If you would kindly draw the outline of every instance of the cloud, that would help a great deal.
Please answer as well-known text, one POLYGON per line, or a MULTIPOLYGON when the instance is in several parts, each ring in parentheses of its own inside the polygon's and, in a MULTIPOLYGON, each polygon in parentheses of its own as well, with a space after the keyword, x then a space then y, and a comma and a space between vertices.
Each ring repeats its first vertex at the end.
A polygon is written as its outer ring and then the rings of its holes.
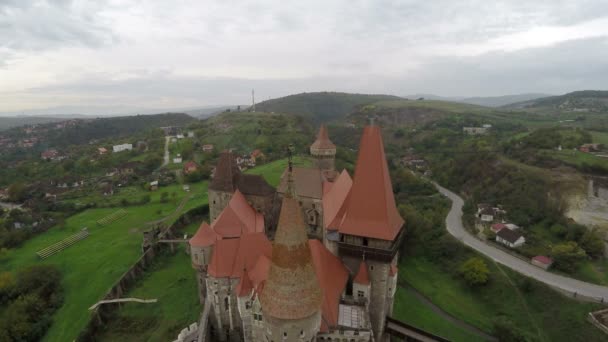
POLYGON ((399 94, 429 92, 447 95, 496 95, 529 91, 554 93, 583 88, 601 87, 600 79, 606 79, 606 36, 608 32, 608 3, 597 0, 480 1, 356 0, 290 2, 284 1, 206 1, 136 2, 120 0, 94 1, 32 1, 0 0, 0 91, 0 103, 9 109, 62 105, 118 103, 137 106, 154 105, 187 106, 201 104, 248 103, 251 87, 265 98, 303 91, 333 90, 399 94))

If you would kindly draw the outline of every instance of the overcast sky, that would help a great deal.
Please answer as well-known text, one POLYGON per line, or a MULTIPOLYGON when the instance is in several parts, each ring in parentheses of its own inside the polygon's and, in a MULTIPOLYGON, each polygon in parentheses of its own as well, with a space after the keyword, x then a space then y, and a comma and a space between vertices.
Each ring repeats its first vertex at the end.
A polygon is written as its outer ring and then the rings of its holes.
POLYGON ((537 92, 557 94, 580 89, 606 89, 608 82, 608 2, 601 0, 450 1, 326 0, 286 1, 138 1, 0 0, 0 112, 52 107, 99 108, 169 108, 207 105, 251 103, 251 87, 259 100, 308 91, 336 91, 395 94, 430 93, 447 96, 485 96, 537 92))

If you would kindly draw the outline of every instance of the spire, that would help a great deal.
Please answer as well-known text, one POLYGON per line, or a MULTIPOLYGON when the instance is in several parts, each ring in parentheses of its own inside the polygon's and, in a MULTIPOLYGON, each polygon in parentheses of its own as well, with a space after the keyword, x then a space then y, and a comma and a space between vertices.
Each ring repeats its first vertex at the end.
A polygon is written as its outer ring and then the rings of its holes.
POLYGON ((317 138, 315 141, 311 146, 311 150, 316 149, 316 150, 321 149, 336 149, 336 147, 333 143, 329 138, 328 133, 326 126, 322 124, 319 129, 318 136, 317 134, 317 138))
POLYGON ((219 191, 232 192, 236 190, 238 178, 240 174, 234 155, 229 151, 222 151, 220 155, 214 176, 208 189, 219 191))
POLYGON ((369 275, 368 271, 367 262, 366 264, 365 259, 364 257, 360 264, 357 274, 353 280, 354 283, 365 285, 369 285, 370 283, 369 275))
POLYGON ((275 237, 269 274, 260 297, 263 313, 275 318, 286 319, 301 319, 311 316, 320 310, 322 302, 322 296, 318 280, 314 269, 305 226, 300 207, 296 199, 290 196, 284 196, 281 209, 278 226, 275 237))
POLYGON ((345 204, 345 216, 339 226, 339 233, 385 240, 394 240, 402 228, 404 221, 397 209, 395 202, 380 130, 379 126, 366 126, 364 130, 361 140, 353 183, 349 196, 345 204))
POLYGON ((287 185, 287 189, 285 193, 285 195, 286 195, 292 198, 295 197, 295 189, 293 171, 293 151, 294 149, 293 144, 290 144, 287 149, 288 157, 288 164, 287 185))

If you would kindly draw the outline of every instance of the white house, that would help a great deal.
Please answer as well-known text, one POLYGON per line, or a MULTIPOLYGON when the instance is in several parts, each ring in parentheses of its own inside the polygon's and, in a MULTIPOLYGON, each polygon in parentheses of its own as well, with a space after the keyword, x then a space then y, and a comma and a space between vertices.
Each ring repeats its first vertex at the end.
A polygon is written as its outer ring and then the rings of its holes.
POLYGON ((182 134, 178 134, 176 135, 177 139, 183 139, 186 137, 182 134))
POLYGON ((182 158, 180 154, 177 155, 177 156, 173 158, 173 163, 182 163, 182 158))
POLYGON ((132 150, 133 148, 132 144, 128 143, 124 143, 126 144, 116 145, 113 146, 113 151, 114 153, 121 152, 127 150, 132 150))
POLYGON ((189 138, 193 138, 195 137, 195 133, 193 131, 189 131, 187 134, 189 138))
POLYGON ((510 229, 502 229, 496 233, 496 241, 502 244, 511 248, 521 247, 525 242, 525 238, 519 233, 510 229))

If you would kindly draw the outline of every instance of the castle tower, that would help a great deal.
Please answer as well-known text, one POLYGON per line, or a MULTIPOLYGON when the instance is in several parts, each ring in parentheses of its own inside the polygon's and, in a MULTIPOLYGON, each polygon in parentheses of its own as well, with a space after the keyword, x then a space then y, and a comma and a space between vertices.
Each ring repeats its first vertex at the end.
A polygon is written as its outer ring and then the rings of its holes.
POLYGON ((266 329, 266 341, 313 341, 320 328, 322 296, 318 279, 313 266, 312 258, 308 243, 307 233, 300 206, 294 197, 293 178, 290 165, 288 177, 288 190, 283 198, 277 231, 273 245, 271 264, 266 282, 260 296, 260 301, 266 329))
POLYGON ((206 297, 206 284, 207 270, 211 257, 213 249, 213 245, 218 239, 218 237, 209 225, 205 222, 203 222, 193 237, 189 240, 191 260, 193 269, 197 272, 197 281, 199 289, 199 300, 202 305, 206 297))
POLYGON ((241 173, 236 163, 234 155, 228 151, 224 151, 220 153, 219 160, 215 170, 214 176, 208 188, 208 194, 210 222, 213 222, 227 205, 237 187, 238 178, 241 173))
POLYGON ((324 171, 333 171, 335 168, 335 163, 336 147, 331 141, 328 136, 327 128, 323 125, 321 125, 318 133, 317 138, 314 143, 310 147, 310 152, 315 161, 315 166, 324 171))
POLYGON ((383 145, 380 127, 371 125, 364 128, 361 140, 353 183, 349 195, 344 204, 344 215, 338 225, 339 238, 338 247, 338 252, 343 261, 352 269, 356 269, 359 265, 359 272, 364 272, 363 268, 367 269, 370 284, 369 303, 369 309, 372 327, 376 341, 382 341, 386 316, 392 312, 394 285, 391 280, 396 278, 396 269, 391 266, 397 263, 398 251, 403 235, 402 228, 404 221, 397 209, 395 202, 383 145))

